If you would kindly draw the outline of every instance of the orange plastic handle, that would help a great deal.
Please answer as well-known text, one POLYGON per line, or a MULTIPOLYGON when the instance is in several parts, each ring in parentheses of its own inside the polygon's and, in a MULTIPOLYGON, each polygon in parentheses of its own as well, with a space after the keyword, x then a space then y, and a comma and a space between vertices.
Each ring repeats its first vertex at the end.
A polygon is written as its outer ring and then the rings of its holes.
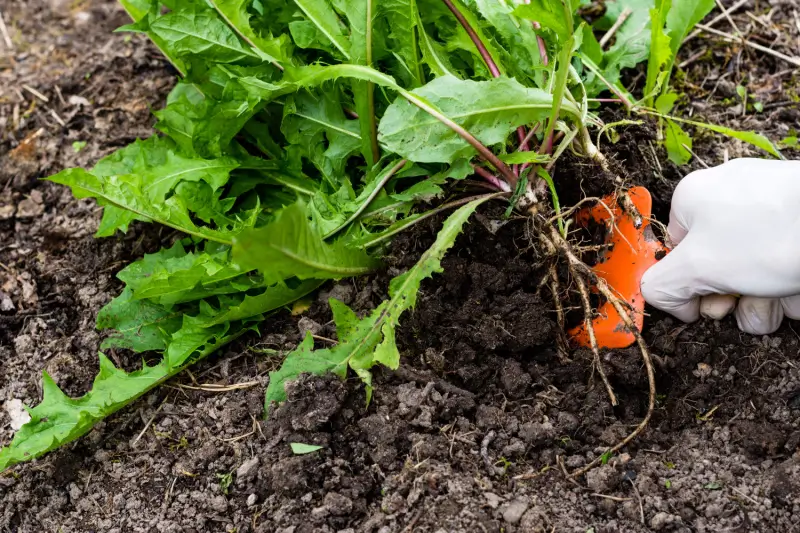
MULTIPOLYGON (((645 303, 641 293, 640 284, 643 274, 669 251, 656 237, 649 222, 652 206, 652 200, 649 191, 643 187, 635 187, 628 190, 627 195, 636 212, 632 213, 621 206, 615 193, 602 199, 606 207, 599 204, 580 210, 576 218, 578 223, 585 226, 592 220, 607 226, 606 243, 611 245, 601 256, 593 271, 608 284, 611 289, 630 306, 634 323, 638 331, 642 330, 645 303)), ((626 348, 635 342, 635 336, 627 327, 614 307, 606 301, 598 309, 598 315, 591 321, 599 348, 626 348)), ((586 328, 582 324, 568 332, 576 346, 591 347, 586 328)))

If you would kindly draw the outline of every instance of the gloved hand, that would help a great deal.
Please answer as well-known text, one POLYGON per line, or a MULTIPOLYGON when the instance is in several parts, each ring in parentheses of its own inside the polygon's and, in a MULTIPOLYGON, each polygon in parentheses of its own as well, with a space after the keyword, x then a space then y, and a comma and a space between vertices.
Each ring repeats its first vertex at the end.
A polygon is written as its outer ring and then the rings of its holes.
POLYGON ((768 334, 778 329, 784 317, 800 320, 800 161, 782 161, 745 158, 734 160, 719 166, 690 173, 675 187, 667 230, 676 248, 646 272, 641 281, 642 294, 648 303, 686 322, 693 322, 701 316, 720 319, 734 310, 739 329, 750 334, 768 334))

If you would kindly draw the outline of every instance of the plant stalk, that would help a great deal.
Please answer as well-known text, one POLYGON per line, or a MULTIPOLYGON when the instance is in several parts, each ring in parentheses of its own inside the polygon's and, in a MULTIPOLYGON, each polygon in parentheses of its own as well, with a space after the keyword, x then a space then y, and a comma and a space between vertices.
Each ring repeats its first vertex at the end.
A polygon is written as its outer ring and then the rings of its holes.
MULTIPOLYGON (((495 78, 501 77, 501 73, 497 64, 480 38, 461 12, 452 0, 442 0, 458 21, 467 33, 484 61, 491 74, 495 78)), ((526 140, 526 133, 524 127, 520 126, 517 130, 518 138, 520 142, 520 150, 525 151, 529 149, 526 140)), ((518 171, 514 171, 514 176, 518 175, 518 171)))
POLYGON ((411 103, 432 116, 460 136, 474 148, 478 151, 479 155, 492 165, 500 174, 511 187, 512 191, 515 188, 518 178, 508 166, 468 131, 435 108, 414 94, 401 88, 397 87, 398 92, 411 103))

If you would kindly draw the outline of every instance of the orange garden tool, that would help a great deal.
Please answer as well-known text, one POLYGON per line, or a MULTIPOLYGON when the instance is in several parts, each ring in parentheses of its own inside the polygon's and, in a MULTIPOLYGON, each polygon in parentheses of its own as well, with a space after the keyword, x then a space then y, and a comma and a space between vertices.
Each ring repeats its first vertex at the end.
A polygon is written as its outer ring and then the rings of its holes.
MULTIPOLYGON (((669 251, 656 237, 649 222, 652 206, 652 200, 649 191, 643 187, 635 187, 620 195, 612 194, 604 197, 601 203, 579 210, 575 221, 585 228, 591 221, 606 226, 605 243, 609 245, 601 254, 593 270, 598 277, 602 278, 619 297, 627 303, 632 312, 632 318, 637 329, 642 330, 645 303, 640 290, 640 284, 643 273, 665 255, 669 251)), ((611 303, 605 302, 598 309, 598 314, 592 321, 598 348, 625 348, 634 343, 635 338, 611 303)), ((569 332, 574 343, 583 347, 591 346, 586 328, 582 324, 569 332)))

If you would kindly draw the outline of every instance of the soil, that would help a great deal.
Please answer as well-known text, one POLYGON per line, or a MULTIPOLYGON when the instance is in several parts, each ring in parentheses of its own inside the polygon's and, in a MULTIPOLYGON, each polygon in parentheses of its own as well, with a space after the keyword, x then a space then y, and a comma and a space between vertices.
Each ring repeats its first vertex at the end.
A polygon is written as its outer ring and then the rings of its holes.
MULTIPOLYGON (((647 411, 647 381, 636 349, 604 353, 603 363, 620 403, 613 409, 585 350, 559 355, 551 294, 541 284, 543 266, 524 221, 511 219, 498 229, 499 208, 489 207, 476 216, 443 262, 444 273, 424 283, 416 311, 405 316, 397 337, 404 359, 398 372, 377 371, 374 396, 368 408, 358 381, 306 376, 291 384, 287 401, 262 420, 264 388, 280 358, 263 355, 263 348, 288 353, 312 320, 324 336, 335 336, 326 299, 332 295, 365 312, 385 298, 389 278, 411 265, 432 242, 442 220, 433 220, 394 240, 384 273, 327 286, 303 317, 279 313, 264 324, 261 331, 207 359, 103 423, 73 445, 0 475, 0 529, 9 532, 412 532, 489 532, 800 531, 800 369, 796 360, 800 339, 789 321, 775 334, 758 338, 739 333, 732 319, 684 325, 654 311, 647 322, 645 338, 662 362, 657 371, 658 405, 647 431, 622 452, 574 483, 563 474, 591 461, 633 429, 647 411), (320 451, 294 456, 289 443, 319 444, 320 451), (222 393, 199 390, 197 384, 232 385, 222 393)), ((73 199, 68 190, 40 179, 65 168, 87 164, 153 130, 150 110, 162 104, 176 74, 143 37, 110 33, 127 18, 112 0, 3 0, 1 10, 15 49, 0 59, 0 363, 0 445, 10 440, 13 405, 39 402, 39 373, 45 369, 69 395, 87 391, 95 374, 100 337, 93 327, 97 311, 121 289, 113 275, 124 265, 170 240, 169 230, 138 224, 126 235, 94 240, 100 212, 93 201, 73 199)), ((781 138, 800 126, 797 73, 778 59, 698 36, 681 51, 681 114, 781 138), (764 112, 743 111, 735 87, 742 83, 764 112)), ((684 174, 703 165, 697 158, 687 167, 674 167, 658 147, 651 125, 622 128, 619 143, 602 142, 625 182, 645 185, 653 192, 656 217, 666 221, 672 188, 684 174)), ((776 1, 745 6, 732 16, 739 26, 789 55, 800 53, 800 31, 790 2, 776 1)), ((560 163, 555 177, 564 205, 617 187, 597 168, 571 156, 560 163)), ((743 143, 695 132, 694 150, 707 165, 758 152, 743 143)), ((119 353, 125 366, 136 362, 119 353)))

